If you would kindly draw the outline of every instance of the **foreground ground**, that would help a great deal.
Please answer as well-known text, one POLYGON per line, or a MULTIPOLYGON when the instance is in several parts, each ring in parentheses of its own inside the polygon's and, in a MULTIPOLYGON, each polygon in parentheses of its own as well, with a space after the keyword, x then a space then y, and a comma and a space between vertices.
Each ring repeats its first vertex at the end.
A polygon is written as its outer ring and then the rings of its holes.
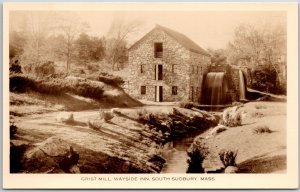
MULTIPOLYGON (((244 105, 240 110, 245 111, 246 115, 242 122, 242 126, 228 128, 224 131, 219 133, 215 136, 210 136, 211 129, 206 131, 202 136, 207 138, 206 141, 212 156, 210 160, 217 160, 218 152, 223 149, 232 150, 237 150, 237 155, 236 162, 242 173, 281 173, 286 171, 286 147, 286 103, 282 102, 266 102, 260 101, 258 102, 251 102, 244 105), (254 131, 263 127, 271 129, 271 133, 258 133, 254 131)), ((221 162, 210 163, 215 166, 221 162)))
MULTIPOLYGON (((46 147, 57 138, 62 138, 68 146, 73 146, 80 155, 78 164, 81 172, 92 173, 137 172, 159 172, 164 162, 155 155, 162 154, 166 161, 162 173, 185 172, 187 166, 186 159, 186 150, 193 140, 195 134, 189 135, 182 139, 176 141, 162 152, 162 146, 156 143, 162 136, 134 118, 142 110, 164 113, 170 113, 176 103, 165 103, 161 107, 156 103, 144 102, 144 106, 132 108, 128 107, 120 109, 124 115, 116 115, 108 122, 101 124, 101 130, 92 129, 88 124, 99 117, 99 105, 92 100, 69 95, 62 98, 49 97, 47 103, 41 95, 19 94, 11 94, 11 119, 18 128, 17 136, 11 140, 14 145, 29 145, 31 149, 41 146, 50 153, 56 153, 46 147), (63 118, 67 118, 72 113, 74 117, 74 121, 70 123, 61 122, 63 118), (64 109, 68 112, 60 112, 64 109), (21 101, 25 103, 17 103, 21 101)), ((213 169, 222 165, 218 158, 218 152, 222 149, 238 150, 238 155, 236 160, 241 172, 250 173, 277 173, 285 172, 286 168, 286 102, 275 102, 257 101, 244 104, 240 109, 246 113, 241 126, 232 127, 213 136, 211 134, 212 128, 200 133, 209 149, 210 153, 204 164, 207 169, 213 169), (255 128, 266 127, 270 129, 272 133, 256 133, 255 128)), ((50 166, 39 165, 25 171, 34 172, 57 172, 50 166), (40 170, 39 166, 45 167, 40 170)), ((110 111, 111 107, 103 105, 103 110, 110 111)))

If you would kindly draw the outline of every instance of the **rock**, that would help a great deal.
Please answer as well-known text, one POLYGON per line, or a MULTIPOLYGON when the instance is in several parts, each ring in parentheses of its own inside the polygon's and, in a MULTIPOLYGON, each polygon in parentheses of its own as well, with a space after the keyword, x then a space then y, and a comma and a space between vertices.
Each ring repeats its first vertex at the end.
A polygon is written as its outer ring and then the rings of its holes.
POLYGON ((111 113, 119 115, 120 113, 121 115, 120 109, 118 108, 113 108, 109 111, 111 111, 111 113))
POLYGON ((76 165, 73 166, 69 169, 70 173, 80 173, 80 170, 78 166, 76 165))
POLYGON ((62 112, 60 113, 56 116, 56 120, 59 122, 64 122, 71 118, 73 118, 74 121, 74 117, 70 117, 74 115, 73 114, 68 112, 62 112))
POLYGON ((265 95, 259 98, 255 100, 257 101, 269 101, 270 100, 270 96, 269 95, 265 95))
POLYGON ((26 153, 26 156, 27 158, 31 158, 38 153, 35 152, 40 151, 41 151, 49 156, 57 156, 66 154, 69 150, 70 147, 65 141, 58 137, 54 136, 53 136, 40 143, 38 143, 36 147, 26 153))
POLYGON ((48 170, 53 170, 50 172, 62 172, 73 173, 73 172, 77 173, 79 169, 76 168, 79 158, 79 154, 65 141, 58 137, 54 136, 42 142, 37 144, 35 147, 27 151, 24 155, 25 159, 24 163, 27 168, 28 172, 37 172, 39 173, 43 172, 45 173, 50 171, 48 170))
POLYGON ((110 111, 106 111, 100 110, 99 113, 100 116, 100 120, 104 119, 105 122, 110 121, 113 117, 114 119, 114 116, 112 112, 110 111))
POLYGON ((229 166, 227 167, 226 167, 224 172, 228 174, 235 173, 239 172, 238 171, 238 167, 234 166, 229 166))
POLYGON ((218 125, 211 130, 209 134, 206 138, 213 136, 215 136, 219 133, 223 132, 223 131, 227 130, 226 126, 220 124, 218 125))
POLYGON ((193 118, 195 115, 192 110, 187 109, 183 108, 173 108, 173 113, 174 115, 183 116, 187 118, 193 118))
POLYGON ((76 152, 74 150, 71 146, 70 149, 63 159, 59 161, 59 167, 66 172, 71 172, 71 169, 76 172, 76 170, 77 170, 75 166, 77 165, 79 158, 79 154, 76 152))

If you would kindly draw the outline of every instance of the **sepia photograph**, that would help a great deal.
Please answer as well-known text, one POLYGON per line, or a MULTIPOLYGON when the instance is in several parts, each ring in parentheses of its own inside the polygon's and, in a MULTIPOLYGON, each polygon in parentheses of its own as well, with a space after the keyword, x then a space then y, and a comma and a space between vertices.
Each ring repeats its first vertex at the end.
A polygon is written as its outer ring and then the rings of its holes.
MULTIPOLYGON (((6 150, 8 174, 12 176, 49 175, 86 175, 79 180, 92 182, 99 179, 103 182, 140 181, 139 174, 151 176, 151 182, 168 181, 178 182, 198 181, 215 182, 219 175, 264 175, 286 176, 289 172, 287 166, 298 166, 288 164, 288 132, 297 133, 298 124, 291 121, 288 127, 289 103, 297 103, 288 99, 288 85, 293 86, 292 94, 298 92, 296 87, 288 80, 294 73, 288 73, 288 69, 297 69, 298 64, 287 58, 296 51, 288 48, 288 39, 292 37, 288 35, 289 11, 277 5, 275 10, 251 9, 211 10, 212 6, 199 9, 166 9, 166 5, 158 9, 141 9, 116 6, 105 10, 101 5, 97 8, 63 9, 57 3, 48 7, 40 4, 41 9, 24 5, 12 4, 6 10, 4 34, 7 38, 6 51, 4 51, 4 82, 7 82, 7 115, 3 145, 6 150), (180 173, 180 177, 172 176, 180 173)), ((290 159, 297 159, 297 154, 293 153, 290 159)), ((196 7, 201 7, 201 3, 194 3, 196 7)), ((298 140, 290 139, 295 144, 298 140)))

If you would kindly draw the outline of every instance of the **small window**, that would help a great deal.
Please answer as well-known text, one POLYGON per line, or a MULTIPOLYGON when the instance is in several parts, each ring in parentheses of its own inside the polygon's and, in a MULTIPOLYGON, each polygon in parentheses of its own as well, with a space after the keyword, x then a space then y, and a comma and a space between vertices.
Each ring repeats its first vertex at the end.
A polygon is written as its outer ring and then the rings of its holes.
POLYGON ((177 86, 172 86, 172 95, 177 95, 177 86))
POLYGON ((177 64, 172 64, 172 73, 175 73, 177 69, 177 64))
POLYGON ((161 43, 154 43, 154 57, 157 58, 162 58, 163 54, 163 44, 161 43))
POLYGON ((194 65, 192 65, 191 68, 191 74, 194 74, 194 65))
POLYGON ((190 100, 193 101, 194 101, 194 87, 192 85, 190 88, 190 100))
POLYGON ((145 73, 145 65, 141 64, 143 65, 140 65, 140 71, 141 73, 145 73))
POLYGON ((146 93, 146 86, 141 86, 141 95, 145 95, 146 93))

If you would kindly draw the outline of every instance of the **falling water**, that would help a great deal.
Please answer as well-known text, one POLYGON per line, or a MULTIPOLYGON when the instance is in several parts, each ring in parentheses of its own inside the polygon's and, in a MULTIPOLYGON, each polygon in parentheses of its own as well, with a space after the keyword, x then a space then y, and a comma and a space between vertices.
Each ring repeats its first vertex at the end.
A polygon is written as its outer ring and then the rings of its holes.
POLYGON ((239 90, 240 100, 246 100, 246 96, 245 93, 246 95, 245 91, 246 93, 245 82, 243 73, 240 69, 239 71, 239 90))
POLYGON ((225 78, 225 73, 223 72, 211 72, 206 75, 206 76, 203 89, 202 102, 203 104, 210 105, 221 105, 226 104, 227 100, 226 98, 226 94, 228 90, 227 82, 225 78))

